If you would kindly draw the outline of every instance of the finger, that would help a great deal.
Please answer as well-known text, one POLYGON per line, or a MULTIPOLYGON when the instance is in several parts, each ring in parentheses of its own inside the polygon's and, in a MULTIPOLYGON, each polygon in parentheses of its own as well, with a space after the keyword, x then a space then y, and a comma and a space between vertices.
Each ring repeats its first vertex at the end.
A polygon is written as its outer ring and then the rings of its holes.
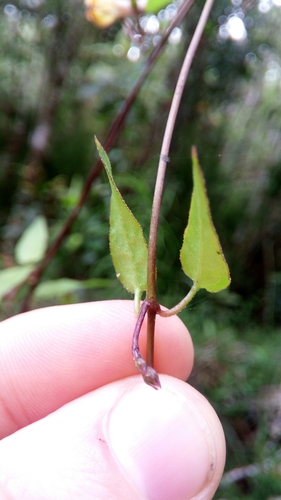
POLYGON ((5 485, 2 489, 2 500, 18 500, 27 494, 29 500, 45 500, 56 497, 65 500, 72 498, 115 500, 211 500, 218 485, 223 471, 225 456, 225 444, 221 425, 213 409, 202 395, 182 381, 162 375, 162 390, 156 391, 144 384, 140 376, 129 378, 107 385, 72 402, 45 418, 9 436, 0 443, 0 484, 5 485))
MULTIPOLYGON (((0 328, 0 437, 4 437, 22 427, 43 417, 68 402, 88 392, 113 381, 137 373, 132 360, 131 349, 131 339, 136 320, 132 301, 105 301, 91 303, 52 307, 34 311, 11 318, 1 323, 0 328)), ((157 370, 185 380, 190 372, 193 360, 193 349, 190 337, 183 323, 176 317, 165 319, 158 317, 156 323, 155 366, 157 370)), ((145 336, 143 331, 141 338, 142 349, 145 353, 144 344, 145 336)))

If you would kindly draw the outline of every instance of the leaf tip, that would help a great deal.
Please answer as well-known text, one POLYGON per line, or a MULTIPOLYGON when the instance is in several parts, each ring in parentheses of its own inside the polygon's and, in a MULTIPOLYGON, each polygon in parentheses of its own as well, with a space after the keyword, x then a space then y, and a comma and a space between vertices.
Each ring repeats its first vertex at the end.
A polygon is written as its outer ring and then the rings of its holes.
POLYGON ((94 137, 95 143, 99 153, 100 153, 100 150, 102 146, 101 145, 101 144, 96 135, 94 135, 94 137))
POLYGON ((192 145, 191 149, 191 153, 192 159, 197 161, 198 163, 198 156, 197 149, 195 145, 192 145))

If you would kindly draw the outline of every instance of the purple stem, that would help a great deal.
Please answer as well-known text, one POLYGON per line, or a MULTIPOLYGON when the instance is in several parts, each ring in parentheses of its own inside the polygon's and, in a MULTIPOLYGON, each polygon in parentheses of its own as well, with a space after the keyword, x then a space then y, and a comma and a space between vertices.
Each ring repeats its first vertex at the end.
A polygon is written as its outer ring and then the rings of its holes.
POLYGON ((132 353, 136 368, 140 371, 145 382, 147 384, 157 390, 162 387, 160 381, 158 374, 153 367, 147 365, 145 361, 140 352, 139 345, 139 338, 142 325, 145 317, 148 311, 151 306, 148 300, 144 300, 142 304, 141 308, 136 325, 134 330, 132 344, 132 353))

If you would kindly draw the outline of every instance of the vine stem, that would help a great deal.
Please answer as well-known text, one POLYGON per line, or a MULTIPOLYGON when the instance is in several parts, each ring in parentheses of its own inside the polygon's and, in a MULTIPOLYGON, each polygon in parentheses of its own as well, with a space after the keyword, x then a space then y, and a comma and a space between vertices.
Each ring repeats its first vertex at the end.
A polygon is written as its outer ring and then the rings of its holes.
MULTIPOLYGON (((157 237, 161 204, 167 163, 169 160, 169 151, 177 114, 188 74, 202 35, 213 4, 214 0, 206 0, 205 4, 186 54, 175 89, 163 139, 155 187, 152 210, 148 247, 147 290, 147 294, 146 299, 153 305, 152 310, 148 309, 147 334, 147 363, 153 367, 154 335, 154 329, 157 299, 156 290, 156 255, 157 237)), ((164 310, 160 315, 164 315, 164 310)))

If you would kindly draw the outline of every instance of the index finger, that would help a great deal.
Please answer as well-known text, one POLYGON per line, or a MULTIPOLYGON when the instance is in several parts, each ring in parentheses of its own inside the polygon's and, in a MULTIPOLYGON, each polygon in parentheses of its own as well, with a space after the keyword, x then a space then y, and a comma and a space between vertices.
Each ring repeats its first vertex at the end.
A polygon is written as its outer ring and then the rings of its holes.
MULTIPOLYGON (((5 436, 49 414, 68 402, 81 396, 86 393, 113 381, 133 375, 137 373, 132 360, 131 349, 131 339, 136 320, 132 301, 104 301, 52 307, 36 310, 16 316, 2 322, 0 326, 0 438, 5 436)), ((164 318, 157 317, 156 326, 155 355, 155 367, 157 371, 185 380, 191 371, 193 360, 193 349, 191 340, 186 328, 178 317, 164 318)), ((144 353, 145 336, 143 331, 141 335, 141 348, 144 353)))

